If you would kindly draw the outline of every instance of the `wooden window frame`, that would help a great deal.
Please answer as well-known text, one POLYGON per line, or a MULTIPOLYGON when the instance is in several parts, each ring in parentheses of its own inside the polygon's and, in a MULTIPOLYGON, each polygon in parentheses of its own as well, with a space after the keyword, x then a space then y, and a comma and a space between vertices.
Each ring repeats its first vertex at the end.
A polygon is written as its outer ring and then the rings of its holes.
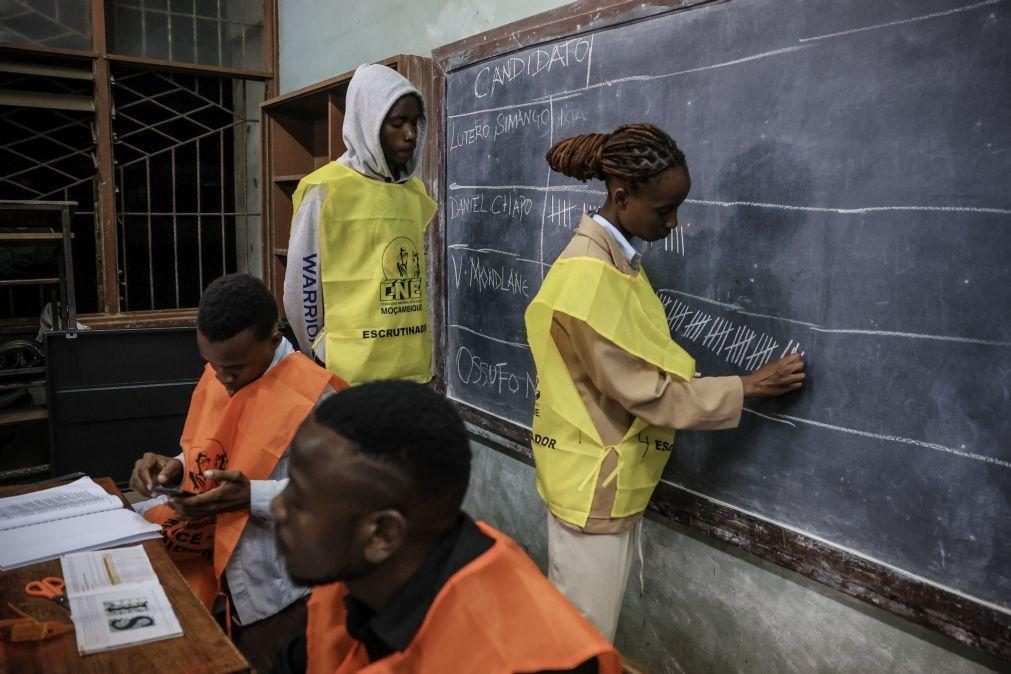
MULTIPOLYGON (((78 320, 92 328, 103 329, 143 327, 191 326, 195 324, 197 308, 141 311, 120 311, 121 298, 118 277, 119 270, 115 170, 113 156, 112 101, 110 77, 113 64, 127 64, 196 75, 205 75, 261 81, 265 84, 264 100, 276 97, 279 56, 277 22, 277 0, 263 0, 264 62, 266 70, 250 70, 121 55, 108 52, 105 0, 91 0, 92 36, 92 50, 59 49, 20 44, 0 43, 0 53, 52 55, 90 59, 93 68, 96 137, 95 150, 98 183, 96 233, 99 276, 98 283, 98 313, 78 315, 78 320)), ((4 328, 32 328, 18 319, 0 322, 4 328)))

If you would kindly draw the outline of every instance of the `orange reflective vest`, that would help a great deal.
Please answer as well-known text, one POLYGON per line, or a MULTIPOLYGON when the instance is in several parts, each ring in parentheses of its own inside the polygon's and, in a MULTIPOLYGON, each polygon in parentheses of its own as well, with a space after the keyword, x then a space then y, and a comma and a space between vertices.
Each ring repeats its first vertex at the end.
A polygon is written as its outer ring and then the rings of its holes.
MULTIPOLYGON (((202 475, 205 470, 238 470, 250 480, 267 480, 303 421, 312 410, 328 384, 338 391, 348 387, 345 382, 298 352, 285 357, 265 374, 230 397, 208 363, 192 396, 181 440, 184 457, 184 476, 179 488, 200 494, 218 485, 202 475)), ((220 578, 250 516, 248 509, 195 520, 180 520, 168 505, 158 505, 145 512, 145 519, 162 525, 162 532, 169 554, 200 599, 209 609, 219 591, 220 578)))
POLYGON ((550 583, 514 541, 483 522, 476 523, 483 533, 495 541, 491 548, 455 573, 438 592, 423 622, 407 649, 370 663, 364 646, 349 635, 345 627, 346 611, 343 600, 348 591, 342 582, 317 587, 309 600, 307 634, 308 674, 443 674, 451 672, 479 672, 483 674, 500 674, 572 669, 590 659, 597 658, 600 674, 620 674, 619 654, 550 583))

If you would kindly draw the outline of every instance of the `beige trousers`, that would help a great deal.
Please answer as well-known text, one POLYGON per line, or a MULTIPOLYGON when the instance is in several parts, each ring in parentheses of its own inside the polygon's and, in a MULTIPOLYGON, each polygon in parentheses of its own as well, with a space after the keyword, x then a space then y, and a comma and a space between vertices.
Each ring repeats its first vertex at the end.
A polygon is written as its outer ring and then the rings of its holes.
POLYGON ((585 534, 565 526, 548 511, 548 532, 549 578, 555 586, 598 630, 608 641, 613 643, 632 561, 641 540, 642 518, 630 529, 618 534, 585 534))

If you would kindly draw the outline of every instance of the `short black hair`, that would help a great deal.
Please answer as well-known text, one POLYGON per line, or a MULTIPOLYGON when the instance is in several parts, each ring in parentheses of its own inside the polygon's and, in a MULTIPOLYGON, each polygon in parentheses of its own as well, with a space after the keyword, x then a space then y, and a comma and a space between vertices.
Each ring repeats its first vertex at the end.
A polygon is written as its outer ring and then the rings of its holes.
POLYGON ((409 483, 414 501, 424 503, 427 510, 440 519, 453 517, 458 513, 469 483, 471 455, 467 434, 462 420, 453 405, 444 397, 425 386, 407 381, 383 380, 352 387, 328 398, 315 409, 315 418, 317 422, 356 444, 360 452, 397 470, 409 483))
POLYGON ((272 337, 277 328, 278 312, 276 301, 261 280, 249 274, 240 273, 221 276, 208 285, 200 300, 197 319, 197 328, 210 342, 219 342, 228 340, 244 330, 251 329, 255 340, 262 341, 272 337))

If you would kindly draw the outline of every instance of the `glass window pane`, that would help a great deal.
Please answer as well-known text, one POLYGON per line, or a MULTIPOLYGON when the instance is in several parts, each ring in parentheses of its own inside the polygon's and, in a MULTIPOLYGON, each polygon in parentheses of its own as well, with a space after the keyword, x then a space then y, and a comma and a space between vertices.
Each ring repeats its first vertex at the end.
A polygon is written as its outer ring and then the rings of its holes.
POLYGON ((107 0, 106 9, 109 49, 113 53, 213 66, 260 70, 264 69, 263 44, 263 0, 107 0))
POLYGON ((0 4, 0 42, 79 50, 92 50, 92 29, 90 11, 90 0, 3 0, 0 4))
MULTIPOLYGON (((194 19, 193 15, 182 15, 173 13, 170 18, 169 46, 170 60, 192 63, 196 61, 195 50, 194 19)), ((208 65, 221 65, 214 63, 208 65)))

